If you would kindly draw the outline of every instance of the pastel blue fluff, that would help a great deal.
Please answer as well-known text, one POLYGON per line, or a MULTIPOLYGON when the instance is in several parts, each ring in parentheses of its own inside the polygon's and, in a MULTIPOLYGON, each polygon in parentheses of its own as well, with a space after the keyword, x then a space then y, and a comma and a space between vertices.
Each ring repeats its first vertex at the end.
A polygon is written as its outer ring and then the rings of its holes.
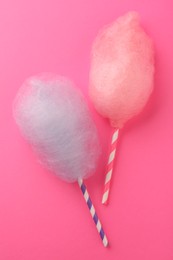
POLYGON ((34 150, 38 155, 40 162, 62 179, 68 182, 75 182, 79 178, 85 178, 94 173, 96 168, 97 163, 100 152, 100 147, 97 130, 91 116, 84 98, 80 92, 73 84, 73 83, 63 77, 49 74, 42 74, 28 79, 27 79, 19 91, 14 102, 13 110, 15 119, 23 135, 31 144, 34 150))

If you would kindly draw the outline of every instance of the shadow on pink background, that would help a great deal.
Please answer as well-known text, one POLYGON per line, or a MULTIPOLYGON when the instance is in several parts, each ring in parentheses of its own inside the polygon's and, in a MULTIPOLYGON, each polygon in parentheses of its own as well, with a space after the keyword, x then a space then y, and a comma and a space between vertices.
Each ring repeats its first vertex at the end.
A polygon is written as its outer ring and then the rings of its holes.
POLYGON ((0 145, 0 260, 65 260, 69 259, 144 260, 173 260, 173 254, 173 122, 172 118, 173 110, 173 27, 173 2, 169 0, 152 0, 148 1, 128 0, 33 0, 27 1, 17 0, 13 1, 1 0, 0 7, 0 145), (155 42, 156 54, 156 65, 155 90, 149 103, 144 112, 140 116, 127 125, 121 133, 109 207, 101 206, 101 200, 104 178, 104 168, 106 163, 110 134, 110 130, 108 122, 99 117, 93 109, 93 114, 99 129, 103 151, 97 173, 87 181, 87 185, 110 242, 110 249, 105 249, 101 242, 77 184, 66 184, 42 168, 37 162, 36 156, 32 152, 29 145, 23 140, 12 117, 12 102, 18 89, 26 77, 45 71, 59 73, 72 79, 83 91, 87 95, 90 50, 92 42, 99 28, 115 19, 129 10, 135 10, 140 13, 142 25, 155 42))

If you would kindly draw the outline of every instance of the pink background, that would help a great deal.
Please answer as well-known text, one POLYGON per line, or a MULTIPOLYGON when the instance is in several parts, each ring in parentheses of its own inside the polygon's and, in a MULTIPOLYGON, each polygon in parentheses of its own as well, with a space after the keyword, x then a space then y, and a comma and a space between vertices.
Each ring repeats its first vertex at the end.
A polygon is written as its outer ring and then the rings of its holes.
POLYGON ((172 156, 173 142, 173 71, 173 0, 150 0, 146 1, 132 0, 30 0, 26 1, 20 0, 11 1, 7 0, 0 0, 0 7, 0 146, 0 260, 35 260, 74 259, 145 260, 173 260, 173 160, 172 156), (98 172, 86 182, 90 193, 110 242, 110 249, 105 249, 101 242, 77 184, 66 184, 50 174, 39 165, 29 146, 22 138, 12 117, 12 102, 18 89, 26 77, 44 71, 59 73, 72 79, 81 89, 87 95, 90 50, 92 42, 99 28, 115 19, 130 9, 140 12, 142 25, 154 40, 156 51, 156 65, 155 90, 148 106, 140 116, 127 125, 121 133, 115 174, 113 179, 110 205, 106 208, 100 204, 104 178, 104 167, 106 163, 110 133, 109 124, 93 111, 100 133, 101 141, 103 148, 103 154, 100 159, 98 172))

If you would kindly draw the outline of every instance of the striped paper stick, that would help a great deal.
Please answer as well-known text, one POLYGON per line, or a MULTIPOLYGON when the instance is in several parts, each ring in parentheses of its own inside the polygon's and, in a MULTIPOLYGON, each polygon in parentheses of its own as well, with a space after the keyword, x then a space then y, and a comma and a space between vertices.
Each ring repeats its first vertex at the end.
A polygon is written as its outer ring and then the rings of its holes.
POLYGON ((94 222, 96 226, 98 232, 102 240, 104 246, 107 247, 108 245, 108 240, 105 234, 100 221, 97 215, 94 207, 87 190, 85 185, 82 179, 78 179, 78 183, 81 190, 83 194, 83 196, 87 204, 89 209, 94 222))
POLYGON ((119 133, 119 129, 115 129, 115 131, 113 132, 110 151, 108 162, 106 173, 104 186, 104 190, 102 198, 102 204, 106 204, 108 203, 108 199, 110 190, 110 187, 112 175, 114 162, 116 153, 117 143, 119 133))

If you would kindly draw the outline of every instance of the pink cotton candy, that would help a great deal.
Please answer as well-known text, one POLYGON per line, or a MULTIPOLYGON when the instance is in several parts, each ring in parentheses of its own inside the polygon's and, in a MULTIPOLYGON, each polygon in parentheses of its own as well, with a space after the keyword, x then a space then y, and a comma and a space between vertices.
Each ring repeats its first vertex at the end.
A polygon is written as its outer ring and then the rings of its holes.
POLYGON ((95 40, 92 51, 89 92, 92 100, 98 112, 104 117, 109 119, 113 127, 119 128, 123 127, 124 123, 140 112, 144 107, 148 100, 153 89, 154 63, 154 57, 153 44, 151 40, 144 31, 141 25, 140 27, 138 14, 134 12, 130 12, 119 18, 113 23, 103 28, 99 33, 95 40))

